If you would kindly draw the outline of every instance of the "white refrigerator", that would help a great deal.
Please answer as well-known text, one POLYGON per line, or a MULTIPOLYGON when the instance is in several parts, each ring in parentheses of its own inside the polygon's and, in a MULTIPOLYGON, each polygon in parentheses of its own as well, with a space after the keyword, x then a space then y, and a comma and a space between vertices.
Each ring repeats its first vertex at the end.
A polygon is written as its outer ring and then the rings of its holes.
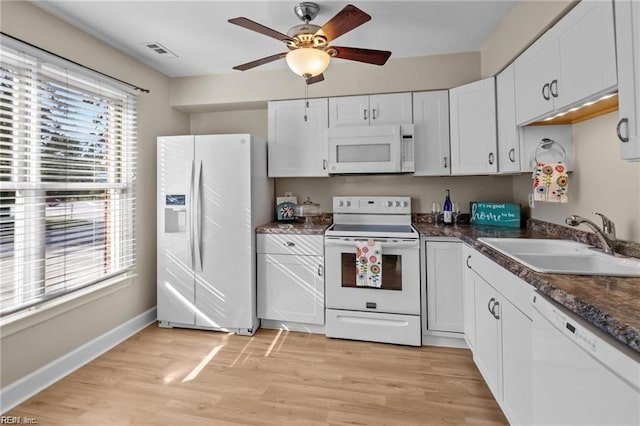
POLYGON ((256 280, 255 227, 273 219, 273 181, 267 178, 266 142, 249 134, 229 135, 199 135, 158 137, 157 142, 157 315, 161 327, 185 327, 227 331, 248 335, 254 334, 259 325, 256 313, 256 280))

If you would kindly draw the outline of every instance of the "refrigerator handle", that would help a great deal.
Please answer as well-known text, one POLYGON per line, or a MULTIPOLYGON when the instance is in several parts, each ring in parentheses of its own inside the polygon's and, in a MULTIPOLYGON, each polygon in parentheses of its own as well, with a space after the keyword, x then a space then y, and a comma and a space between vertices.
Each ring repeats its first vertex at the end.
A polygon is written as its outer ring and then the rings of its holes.
POLYGON ((189 213, 188 217, 189 221, 189 237, 191 260, 191 266, 192 270, 195 269, 195 259, 194 236, 194 217, 193 219, 194 195, 195 162, 193 159, 191 162, 191 174, 189 192, 189 207, 188 205, 189 213))
POLYGON ((195 250, 197 257, 196 263, 199 264, 200 270, 201 272, 203 270, 202 253, 202 187, 201 189, 202 181, 202 160, 200 160, 197 174, 196 175, 196 181, 195 188, 196 192, 195 197, 195 214, 196 218, 195 223, 195 236, 194 240, 196 245, 195 250))

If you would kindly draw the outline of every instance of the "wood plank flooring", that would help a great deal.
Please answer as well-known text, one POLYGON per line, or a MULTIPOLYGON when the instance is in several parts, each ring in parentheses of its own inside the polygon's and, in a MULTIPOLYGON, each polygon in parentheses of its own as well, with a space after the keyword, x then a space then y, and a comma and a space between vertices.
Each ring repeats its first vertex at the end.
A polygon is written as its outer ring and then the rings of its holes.
POLYGON ((152 325, 4 415, 34 417, 39 425, 329 425, 485 425, 508 424, 475 366, 468 350, 430 347, 415 348, 375 343, 330 339, 320 335, 261 329, 252 338, 217 332, 181 329, 164 329, 152 325))

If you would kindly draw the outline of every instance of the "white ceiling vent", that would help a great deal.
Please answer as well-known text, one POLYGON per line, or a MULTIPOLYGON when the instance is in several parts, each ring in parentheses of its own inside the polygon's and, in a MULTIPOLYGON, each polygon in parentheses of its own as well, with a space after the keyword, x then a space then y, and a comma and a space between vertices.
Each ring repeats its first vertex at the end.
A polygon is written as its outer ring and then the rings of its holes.
POLYGON ((142 44, 144 45, 151 50, 156 54, 162 57, 169 58, 178 58, 178 56, 174 53, 158 42, 146 42, 142 44))

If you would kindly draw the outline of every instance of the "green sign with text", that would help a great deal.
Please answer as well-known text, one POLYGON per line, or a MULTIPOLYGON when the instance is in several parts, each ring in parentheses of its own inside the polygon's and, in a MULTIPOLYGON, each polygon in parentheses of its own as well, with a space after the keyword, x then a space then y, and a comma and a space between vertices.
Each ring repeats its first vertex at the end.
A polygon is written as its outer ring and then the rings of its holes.
POLYGON ((471 224, 484 225, 503 226, 517 228, 521 227, 521 218, 520 205, 511 203, 485 202, 470 202, 471 224))

